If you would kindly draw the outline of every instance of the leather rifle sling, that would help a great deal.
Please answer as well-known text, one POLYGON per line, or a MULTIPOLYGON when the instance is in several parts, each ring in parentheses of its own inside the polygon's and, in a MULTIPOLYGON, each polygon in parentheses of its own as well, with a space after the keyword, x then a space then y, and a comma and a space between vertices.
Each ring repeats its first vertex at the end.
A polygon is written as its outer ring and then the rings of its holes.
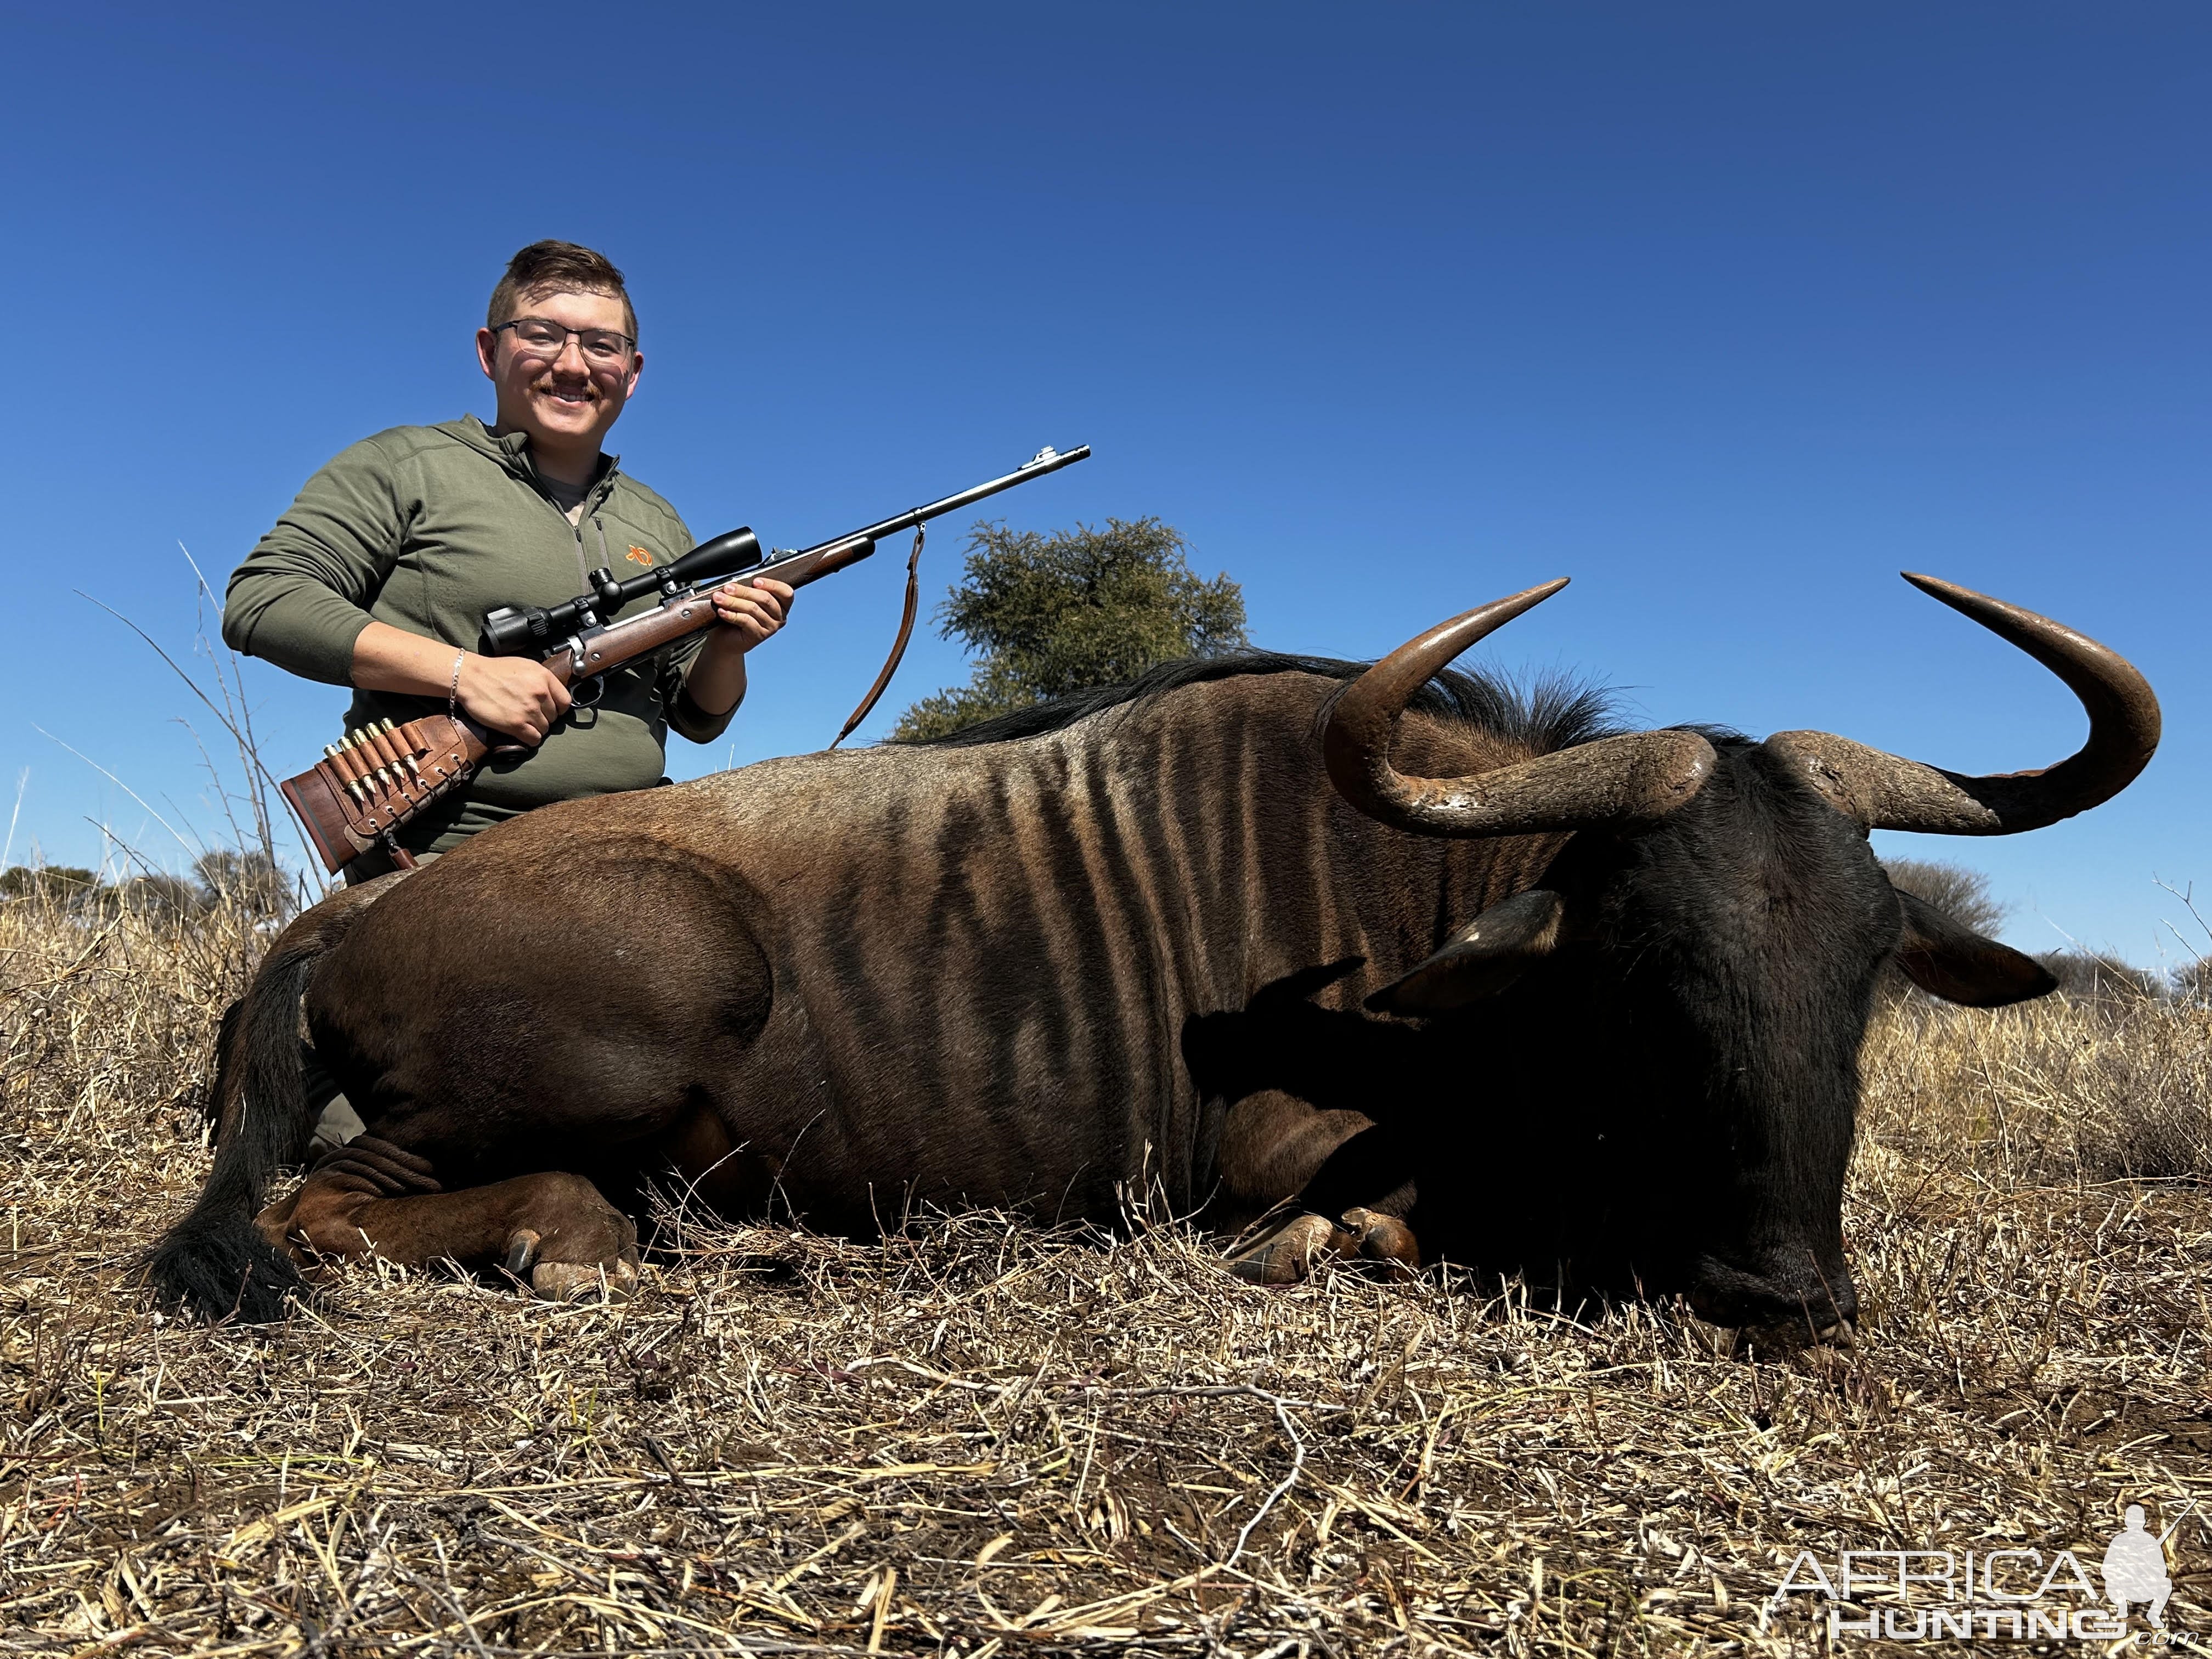
POLYGON ((867 717, 894 677, 909 642, 916 618, 918 602, 918 563, 923 547, 927 526, 917 526, 908 567, 902 618, 895 643, 874 683, 829 747, 834 750, 867 717))

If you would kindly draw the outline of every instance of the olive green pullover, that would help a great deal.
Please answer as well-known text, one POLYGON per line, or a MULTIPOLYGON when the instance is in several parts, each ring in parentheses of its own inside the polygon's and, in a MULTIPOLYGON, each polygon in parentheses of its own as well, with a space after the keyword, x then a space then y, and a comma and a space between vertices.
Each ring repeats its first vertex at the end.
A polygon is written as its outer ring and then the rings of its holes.
MULTIPOLYGON (((677 558, 694 544, 687 526, 661 496, 624 476, 607 457, 574 525, 546 491, 532 464, 526 434, 492 435, 474 416, 433 426, 393 428, 349 447, 319 471, 229 580, 222 633, 228 645, 315 681, 350 685, 354 642, 372 619, 461 648, 477 648, 483 612, 498 605, 550 605, 587 590, 589 571, 605 564, 625 577, 677 558)), ((731 716, 702 712, 682 688, 700 637, 611 673, 597 707, 573 710, 534 750, 489 759, 466 787, 407 827, 399 838, 413 850, 443 852, 489 825, 549 802, 653 786, 662 775, 666 728, 702 744, 719 736, 731 716)), ((445 707, 443 700, 356 690, 347 726, 387 716, 402 721, 445 707)), ((658 602, 647 595, 622 613, 632 615, 658 602)))

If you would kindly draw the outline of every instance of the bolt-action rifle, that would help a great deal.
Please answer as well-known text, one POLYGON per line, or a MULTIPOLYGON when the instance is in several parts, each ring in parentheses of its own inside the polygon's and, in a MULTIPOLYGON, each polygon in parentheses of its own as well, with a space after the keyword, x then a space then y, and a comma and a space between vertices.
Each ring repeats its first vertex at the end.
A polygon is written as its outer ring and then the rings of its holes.
MULTIPOLYGON (((839 743, 864 719, 895 674, 914 628, 918 597, 916 570, 926 522, 1088 458, 1085 445, 1063 454, 1048 447, 1013 472, 861 529, 804 549, 764 550, 750 528, 740 527, 702 544, 667 566, 623 580, 604 568, 591 574, 592 591, 550 608, 501 606, 485 613, 480 649, 487 655, 536 655, 569 689, 574 706, 591 708, 603 691, 605 674, 714 624, 711 591, 732 580, 773 578, 796 588, 872 556, 880 539, 915 528, 902 621, 895 645, 875 684, 832 744, 839 743), (657 592, 659 605, 629 619, 614 620, 626 605, 657 592)), ((386 719, 347 733, 315 767, 279 785, 331 873, 380 845, 402 868, 415 862, 393 836, 396 829, 464 783, 489 754, 519 747, 455 709, 403 722, 386 719)))

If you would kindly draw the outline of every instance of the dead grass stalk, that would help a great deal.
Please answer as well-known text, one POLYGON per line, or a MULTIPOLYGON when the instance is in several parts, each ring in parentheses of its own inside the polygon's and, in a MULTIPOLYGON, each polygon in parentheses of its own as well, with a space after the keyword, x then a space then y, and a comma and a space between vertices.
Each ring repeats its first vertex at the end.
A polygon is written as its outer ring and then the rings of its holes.
POLYGON ((1267 1293, 1226 1279, 1205 1243, 1170 1225, 1116 1239, 1050 1233, 986 1214, 942 1218, 872 1246, 672 1213, 672 1249, 627 1307, 546 1306, 441 1272, 356 1271, 317 1311, 267 1336, 163 1323, 128 1281, 132 1258, 186 1202, 206 1164, 202 1102, 213 1022, 259 944, 244 917, 75 919, 24 903, 0 908, 7 1273, 0 1340, 0 1645, 16 1651, 374 1654, 655 1652, 1243 1655, 1796 1653, 1824 1647, 1812 1600, 1771 1594, 1799 1549, 2018 1547, 2099 1551, 2132 1500, 2161 1528, 2191 1499, 2170 1622, 2204 1630, 2212 1552, 2212 1427, 2205 1389, 2212 1254, 2207 1103, 2212 1014, 2154 1003, 2119 1013, 2054 1004, 1994 1016, 1905 1005, 1877 1030, 1848 1224, 1869 1316, 1858 1352, 1746 1364, 1668 1309, 1628 1306, 1570 1321, 1505 1286, 1439 1275, 1398 1286, 1342 1274, 1267 1293))

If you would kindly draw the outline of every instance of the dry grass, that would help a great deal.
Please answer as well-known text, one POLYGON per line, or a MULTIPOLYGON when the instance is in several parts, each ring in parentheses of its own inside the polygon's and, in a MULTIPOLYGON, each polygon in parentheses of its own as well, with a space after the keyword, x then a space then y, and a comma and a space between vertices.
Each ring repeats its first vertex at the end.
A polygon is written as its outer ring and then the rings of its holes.
POLYGON ((1461 1279, 1389 1285, 1345 1274, 1269 1293, 1223 1278, 1202 1242, 1166 1227, 1121 1241, 1069 1237, 969 1216, 873 1247, 683 1218, 681 1246, 623 1309, 536 1305, 441 1273, 352 1273, 321 1311, 265 1336, 164 1324, 128 1281, 133 1255, 185 1205, 205 1167, 201 1103, 212 1023, 254 945, 234 916, 191 931, 131 918, 79 928, 16 905, 0 909, 9 1263, 0 1329, 0 1645, 26 1650, 496 1654, 538 1651, 1320 1654, 1792 1652, 1825 1650, 1809 1597, 1769 1604, 1774 1582, 1799 1548, 2021 1546, 2100 1552, 2129 1500, 2149 1505, 2154 1529, 2203 1498, 2175 1539, 2179 1588, 2168 1622, 2203 1632, 2212 1598, 2212 1431, 2204 1387, 2212 1273, 2212 1014, 2151 1005, 2111 1015, 2057 1005, 1990 1016, 1906 1005, 1876 1032, 1849 1224, 1868 1315, 1863 1348, 1757 1364, 1715 1354, 1710 1334, 1662 1309, 1626 1307, 1575 1324, 1461 1279))

